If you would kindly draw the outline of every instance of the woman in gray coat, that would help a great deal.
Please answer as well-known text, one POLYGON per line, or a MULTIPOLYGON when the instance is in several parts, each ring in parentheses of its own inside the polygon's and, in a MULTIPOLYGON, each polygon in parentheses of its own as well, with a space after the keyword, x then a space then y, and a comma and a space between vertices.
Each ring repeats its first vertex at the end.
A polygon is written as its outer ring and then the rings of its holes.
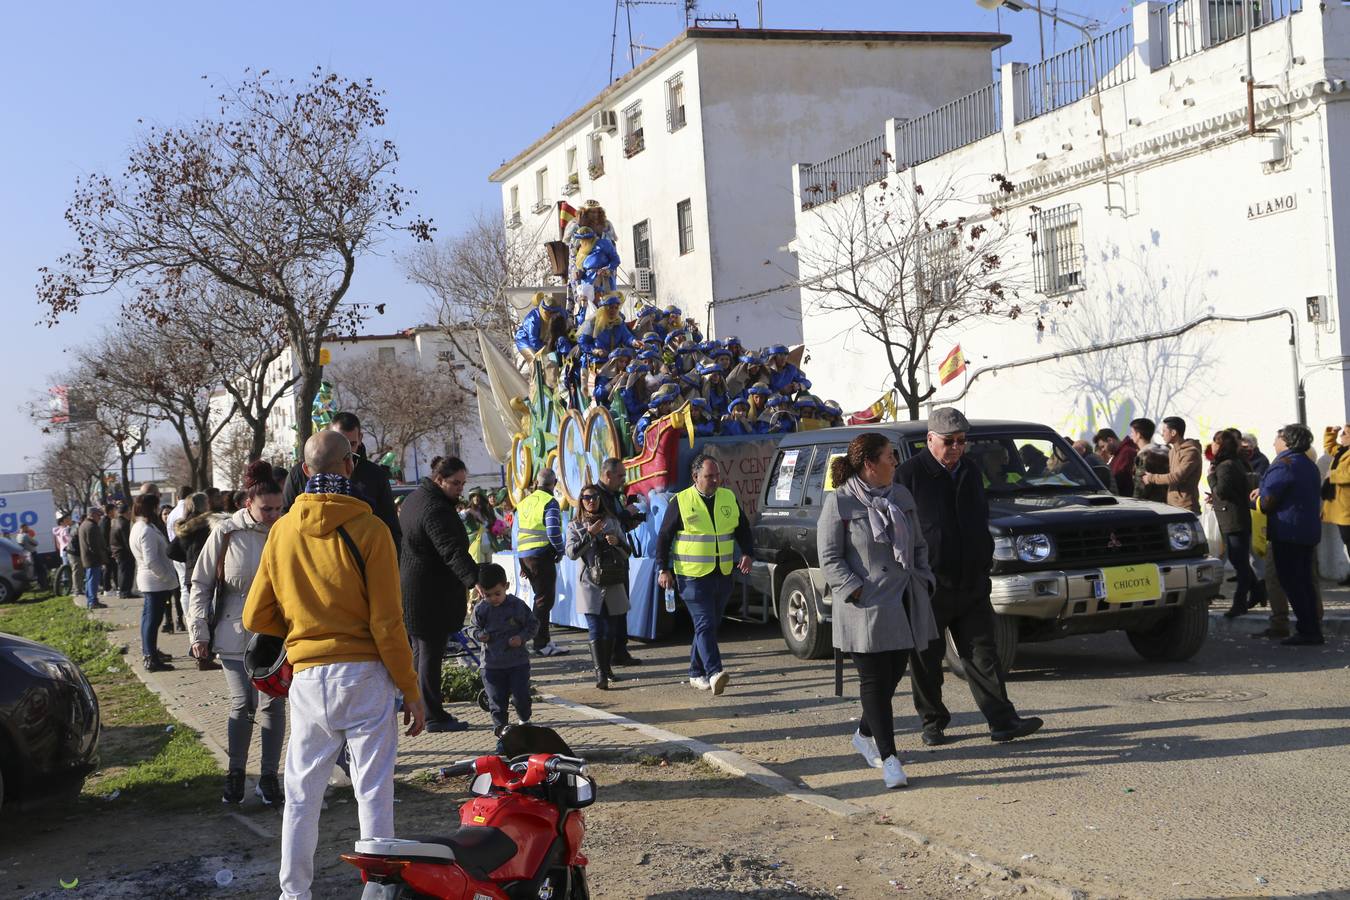
POLYGON ((568 525, 565 541, 565 552, 568 557, 578 561, 575 596, 578 610, 586 617, 597 688, 606 691, 610 682, 619 680, 612 670, 612 656, 615 638, 621 634, 629 607, 628 588, 628 543, 620 521, 608 507, 601 489, 592 483, 582 488, 579 500, 580 508, 568 525))
POLYGON ((936 581, 929 567, 928 553, 910 492, 893 480, 897 459, 889 438, 875 432, 854 437, 845 455, 833 461, 829 477, 836 488, 825 497, 818 523, 817 542, 821 566, 833 598, 833 646, 850 655, 860 677, 861 723, 851 742, 872 767, 882 768, 885 784, 892 789, 908 783, 895 751, 892 700, 912 648, 922 648, 940 637, 929 598, 936 581))

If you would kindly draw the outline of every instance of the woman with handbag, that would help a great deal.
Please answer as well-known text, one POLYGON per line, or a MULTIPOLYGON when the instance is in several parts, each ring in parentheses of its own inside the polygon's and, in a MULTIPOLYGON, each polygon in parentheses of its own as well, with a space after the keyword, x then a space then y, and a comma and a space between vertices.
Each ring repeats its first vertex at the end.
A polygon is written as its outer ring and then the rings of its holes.
POLYGON ((211 532, 192 569, 187 615, 193 655, 205 669, 213 653, 218 654, 230 697, 230 709, 227 730, 228 770, 222 795, 222 803, 242 804, 245 793, 245 772, 255 715, 261 727, 261 773, 254 791, 266 806, 281 805, 285 800, 277 776, 285 730, 285 699, 269 696, 260 697, 247 672, 243 657, 251 634, 243 628, 242 616, 246 598, 260 565, 268 531, 283 511, 283 494, 267 462, 254 461, 244 474, 247 503, 211 532))
POLYGON ((610 681, 620 681, 612 669, 612 655, 615 639, 622 631, 629 607, 628 586, 628 547, 626 537, 618 518, 608 509, 601 488, 588 483, 581 491, 578 512, 568 525, 565 543, 566 556, 582 563, 577 567, 576 606, 586 618, 597 689, 608 690, 610 681))
POLYGON ((1249 497, 1253 484, 1251 467, 1241 455, 1239 443, 1230 430, 1215 432, 1210 448, 1214 461, 1207 478, 1210 490, 1207 500, 1211 505, 1221 533, 1227 558, 1235 570, 1237 579, 1232 605, 1223 615, 1228 618, 1235 618, 1266 602, 1264 582, 1256 578, 1251 562, 1252 522, 1249 497))
POLYGON ((886 788, 904 787, 908 781, 896 753, 894 737, 893 696, 906 668, 910 650, 926 648, 933 640, 941 640, 930 597, 936 582, 914 499, 908 489, 894 480, 898 460, 889 438, 879 433, 864 433, 852 439, 845 454, 832 462, 829 475, 836 488, 825 496, 818 521, 817 542, 821 568, 833 598, 833 645, 851 657, 859 675, 861 719, 852 743, 870 767, 881 769, 886 788))
MULTIPOLYGON (((1324 450, 1331 457, 1330 466, 1322 485, 1322 517, 1324 522, 1335 525, 1346 549, 1350 553, 1350 452, 1350 423, 1339 426, 1328 426, 1324 432, 1324 450)), ((1350 586, 1350 574, 1338 582, 1341 587, 1350 586)))

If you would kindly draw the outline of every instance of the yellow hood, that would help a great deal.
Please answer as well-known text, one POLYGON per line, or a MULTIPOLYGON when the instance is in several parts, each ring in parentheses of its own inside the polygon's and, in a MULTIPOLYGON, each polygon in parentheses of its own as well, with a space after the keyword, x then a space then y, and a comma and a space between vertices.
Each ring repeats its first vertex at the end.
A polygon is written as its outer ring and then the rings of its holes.
POLYGON ((333 533, 338 526, 347 524, 360 515, 371 512, 371 508, 366 502, 355 497, 339 494, 317 494, 303 493, 298 496, 287 515, 298 518, 296 527, 300 533, 309 536, 325 536, 333 533))

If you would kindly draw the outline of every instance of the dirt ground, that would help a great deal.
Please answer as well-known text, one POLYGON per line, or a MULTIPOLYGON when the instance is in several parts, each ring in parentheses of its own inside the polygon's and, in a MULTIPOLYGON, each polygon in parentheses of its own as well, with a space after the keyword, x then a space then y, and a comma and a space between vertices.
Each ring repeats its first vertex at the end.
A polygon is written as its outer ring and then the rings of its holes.
MULTIPOLYGON (((593 895, 600 898, 757 898, 1015 896, 1026 889, 915 845, 878 822, 845 822, 693 761, 658 762, 650 759, 599 764, 593 769, 599 788, 597 803, 587 811, 586 850, 593 895)), ((69 807, 8 816, 0 825, 0 896, 47 900, 93 897, 119 900, 210 896, 262 900, 275 898, 280 814, 259 806, 254 798, 236 810, 224 810, 213 792, 191 784, 184 789, 204 794, 199 812, 166 812, 113 800, 83 800, 69 807)), ((349 787, 331 790, 316 858, 316 898, 359 897, 359 877, 337 857, 357 838, 355 808, 349 787)), ((396 817, 402 833, 435 832, 453 822, 466 785, 422 780, 398 784, 396 817)))

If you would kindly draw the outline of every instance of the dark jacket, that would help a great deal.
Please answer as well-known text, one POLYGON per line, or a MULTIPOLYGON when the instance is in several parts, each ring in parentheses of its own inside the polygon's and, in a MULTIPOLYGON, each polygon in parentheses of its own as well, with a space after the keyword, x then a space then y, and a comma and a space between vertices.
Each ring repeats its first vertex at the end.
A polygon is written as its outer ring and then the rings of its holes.
POLYGON ((1212 504, 1222 534, 1245 533, 1252 531, 1249 494, 1254 486, 1250 468, 1243 458, 1229 456, 1216 459, 1208 476, 1208 482, 1212 496, 1212 504))
POLYGON ((1253 471, 1258 478, 1264 475, 1271 463, 1268 457, 1258 449, 1253 451, 1249 456, 1248 461, 1253 471))
POLYGON ((213 528, 213 517, 219 514, 207 512, 183 518, 175 524, 174 531, 168 552, 171 559, 185 564, 187 573, 193 573, 199 556, 211 535, 213 528))
MULTIPOLYGON (((401 530, 398 509, 395 505, 387 474, 382 467, 361 457, 355 457, 353 471, 351 476, 352 494, 368 503, 374 513, 389 529, 396 548, 401 548, 401 530)), ((304 492, 307 481, 301 464, 297 463, 289 472, 283 491, 283 506, 288 511, 298 495, 304 492)))
POLYGON ((980 471, 970 460, 963 458, 953 474, 926 449, 896 468, 896 481, 906 487, 914 498, 919 520, 928 549, 929 565, 936 578, 938 594, 944 589, 973 590, 988 588, 993 557, 993 539, 989 531, 989 509, 980 471))
POLYGON ((417 489, 404 499, 401 510, 403 532, 399 566, 405 620, 409 634, 439 640, 462 627, 467 609, 467 590, 476 584, 478 567, 470 556, 468 535, 454 505, 429 478, 424 478, 417 489))
POLYGON ((472 624, 469 630, 472 637, 483 645, 484 650, 482 667, 486 669, 502 669, 529 665, 529 643, 538 630, 538 621, 530 607, 514 595, 508 594, 501 605, 494 607, 485 599, 478 602, 473 611, 472 624), (518 637, 522 640, 519 647, 511 647, 509 643, 512 637, 518 637))
POLYGON ((1318 467, 1305 454, 1287 450, 1277 456, 1260 480, 1260 506, 1267 516, 1268 537, 1270 541, 1313 546, 1319 543, 1321 535, 1321 477, 1318 467))
POLYGON ((107 545, 101 525, 86 517, 78 528, 78 540, 80 549, 81 565, 86 568, 105 565, 109 559, 107 545))
POLYGON ((130 521, 124 516, 120 515, 111 519, 108 530, 108 548, 111 558, 119 558, 123 555, 131 552, 129 543, 131 526, 130 521))
POLYGON ((1113 493, 1126 497, 1132 497, 1134 490, 1134 464, 1139 449, 1132 441, 1126 440, 1121 443, 1109 464, 1112 480, 1110 487, 1113 493))

